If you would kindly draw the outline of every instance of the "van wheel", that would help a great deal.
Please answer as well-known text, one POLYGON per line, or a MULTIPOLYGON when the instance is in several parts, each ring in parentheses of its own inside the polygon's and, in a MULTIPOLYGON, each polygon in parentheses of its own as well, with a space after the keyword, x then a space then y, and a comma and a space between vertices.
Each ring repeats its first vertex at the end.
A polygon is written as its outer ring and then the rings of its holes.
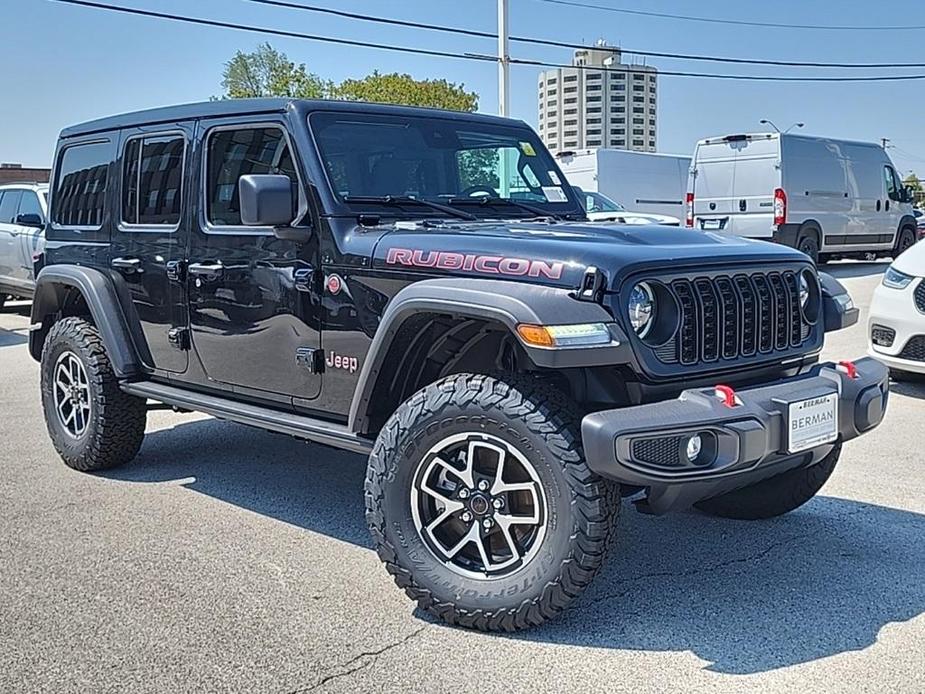
POLYGON ((797 249, 810 257, 816 265, 819 263, 819 244, 814 235, 802 235, 797 245, 797 249))
POLYGON ((0 293, 0 309, 2 309, 7 299, 10 298, 8 295, 0 293))
POLYGON ((898 257, 914 245, 916 241, 915 236, 915 231, 908 227, 904 227, 900 233, 893 256, 894 258, 898 257))
POLYGON ((457 374, 427 386, 402 404, 381 430, 370 457, 365 486, 366 519, 379 555, 396 584, 424 610, 451 624, 488 631, 512 631, 540 624, 562 612, 587 586, 602 565, 619 509, 618 487, 593 474, 583 458, 578 414, 575 405, 559 392, 533 379, 512 377, 503 380, 483 375, 457 374))
POLYGON ((114 467, 127 462, 136 456, 144 437, 146 418, 146 403, 144 399, 128 395, 121 390, 98 331, 91 323, 80 318, 69 317, 56 322, 49 331, 42 353, 41 366, 41 392, 46 425, 53 444, 67 466, 80 471, 95 471, 114 467))

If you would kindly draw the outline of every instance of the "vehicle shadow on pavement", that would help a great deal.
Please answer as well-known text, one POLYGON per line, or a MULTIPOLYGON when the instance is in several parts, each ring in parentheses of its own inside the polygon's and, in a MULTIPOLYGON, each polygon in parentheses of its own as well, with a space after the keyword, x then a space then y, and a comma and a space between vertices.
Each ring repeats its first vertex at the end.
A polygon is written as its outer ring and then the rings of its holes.
POLYGON ((28 332, 26 328, 21 331, 13 331, 0 328, 0 348, 25 344, 28 340, 28 332))
POLYGON ((890 385, 891 395, 897 394, 920 399, 925 399, 925 376, 921 377, 923 378, 898 381, 893 380, 890 385))
MULTIPOLYGON (((925 612, 925 515, 822 495, 789 516, 762 522, 740 522, 712 518, 693 512, 657 518, 641 515, 624 505, 617 539, 605 566, 585 595, 557 619, 542 627, 501 638, 608 649, 649 651, 690 652, 707 662, 706 669, 722 673, 750 675, 870 647, 886 624, 907 621, 925 612)), ((364 457, 213 420, 204 419, 149 433, 137 461, 103 476, 136 484, 178 481, 186 488, 275 519, 363 547, 371 547, 363 515, 364 457)))
POLYGON ((838 279, 844 279, 877 276, 883 275, 890 263, 882 261, 875 262, 843 262, 827 263, 819 268, 820 271, 830 274, 838 279))

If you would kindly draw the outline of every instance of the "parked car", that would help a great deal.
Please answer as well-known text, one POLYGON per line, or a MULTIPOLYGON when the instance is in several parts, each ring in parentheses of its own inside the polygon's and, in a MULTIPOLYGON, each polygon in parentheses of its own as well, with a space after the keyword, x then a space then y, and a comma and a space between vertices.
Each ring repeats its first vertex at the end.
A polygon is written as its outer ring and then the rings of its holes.
POLYGON ((916 220, 918 236, 919 239, 925 238, 925 211, 915 208, 912 212, 916 220))
POLYGON ((629 211, 620 204, 600 193, 585 191, 575 186, 575 191, 579 198, 583 201, 587 216, 590 221, 601 222, 610 222, 622 224, 655 224, 667 226, 680 226, 680 219, 666 215, 649 214, 629 211))
POLYGON ((688 190, 687 224, 706 231, 774 241, 800 249, 816 261, 847 257, 873 258, 883 256, 898 256, 916 242, 916 222, 912 212, 912 193, 904 188, 887 153, 880 145, 793 134, 767 133, 708 138, 697 142, 688 190))
POLYGON ((595 148, 583 150, 559 152, 556 157, 569 183, 590 192, 597 192, 626 205, 631 209, 640 213, 681 218, 684 214, 684 204, 691 161, 691 157, 659 153, 637 152, 619 149, 595 148))
POLYGON ((925 374, 925 278, 925 244, 918 243, 891 264, 885 273, 882 281, 875 291, 871 305, 868 325, 869 353, 888 366, 895 379, 902 379, 911 374, 925 374))
POLYGON ((888 370, 875 359, 819 364, 825 333, 856 322, 858 314, 844 288, 792 248, 706 234, 588 223, 583 207, 539 137, 525 123, 485 115, 373 104, 275 99, 217 101, 122 115, 67 128, 59 138, 53 173, 47 262, 38 278, 28 350, 40 364, 42 402, 50 438, 66 465, 89 472, 128 463, 142 446, 149 400, 369 455, 365 489, 366 518, 378 553, 396 582, 424 609, 451 623, 486 630, 516 630, 559 615, 585 588, 603 564, 623 496, 648 513, 665 513, 695 504, 707 514, 747 520, 779 516, 809 501, 833 472, 845 443, 879 425, 888 401, 888 370))
POLYGON ((44 231, 47 208, 48 186, 43 184, 15 183, 0 185, 0 307, 9 299, 18 298, 29 299, 33 297, 35 282, 33 269, 34 259, 44 251, 45 238, 44 231))

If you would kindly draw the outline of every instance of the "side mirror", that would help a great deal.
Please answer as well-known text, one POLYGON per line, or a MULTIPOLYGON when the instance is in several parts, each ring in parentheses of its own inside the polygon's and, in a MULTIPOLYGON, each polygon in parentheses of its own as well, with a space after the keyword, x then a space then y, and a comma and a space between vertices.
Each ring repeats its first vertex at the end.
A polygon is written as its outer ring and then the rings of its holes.
POLYGON ((910 203, 914 203, 915 199, 915 190, 910 186, 906 186, 903 188, 904 196, 905 196, 903 202, 910 203))
POLYGON ((23 213, 18 215, 17 216, 15 222, 17 225, 37 228, 44 228, 44 221, 40 215, 35 213, 23 213))
POLYGON ((243 225, 252 226, 265 226, 276 227, 290 225, 293 220, 292 188, 291 179, 284 175, 245 175, 240 177, 238 184, 241 217, 243 225))

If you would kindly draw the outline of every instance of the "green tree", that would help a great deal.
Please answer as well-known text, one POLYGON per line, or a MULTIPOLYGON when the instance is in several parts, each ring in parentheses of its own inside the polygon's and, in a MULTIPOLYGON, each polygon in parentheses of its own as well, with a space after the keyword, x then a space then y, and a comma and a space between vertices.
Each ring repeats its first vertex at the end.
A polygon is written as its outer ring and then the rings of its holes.
POLYGON ((323 98, 329 96, 332 90, 332 84, 313 73, 309 72, 304 64, 297 64, 289 60, 285 54, 274 49, 268 42, 249 53, 239 51, 226 63, 223 72, 222 85, 224 89, 224 98, 249 98, 277 96, 299 98, 323 98))
POLYGON ((347 79, 335 88, 333 94, 336 98, 361 101, 401 104, 405 105, 431 107, 462 111, 475 111, 478 107, 478 93, 465 91, 464 85, 449 82, 443 79, 415 79, 411 75, 395 73, 383 74, 376 71, 361 79, 347 79))
POLYGON ((921 206, 925 205, 925 187, 919 178, 914 173, 910 173, 903 182, 904 184, 912 189, 915 203, 917 206, 921 206))

